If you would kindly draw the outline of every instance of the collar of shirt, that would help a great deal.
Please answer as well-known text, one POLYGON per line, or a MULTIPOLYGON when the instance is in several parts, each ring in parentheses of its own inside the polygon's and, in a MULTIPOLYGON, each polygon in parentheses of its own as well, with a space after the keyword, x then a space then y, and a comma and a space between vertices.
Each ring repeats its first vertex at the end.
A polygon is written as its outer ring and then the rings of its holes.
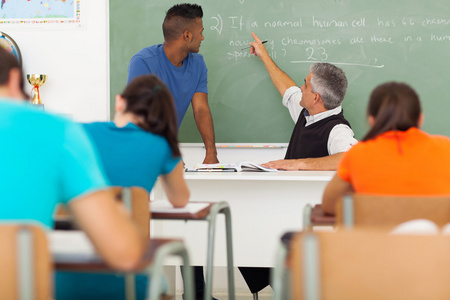
POLYGON ((305 109, 306 125, 304 126, 308 126, 313 124, 330 116, 339 114, 342 110, 342 108, 343 107, 339 106, 333 109, 329 110, 328 110, 324 112, 313 115, 309 115, 309 114, 305 109))

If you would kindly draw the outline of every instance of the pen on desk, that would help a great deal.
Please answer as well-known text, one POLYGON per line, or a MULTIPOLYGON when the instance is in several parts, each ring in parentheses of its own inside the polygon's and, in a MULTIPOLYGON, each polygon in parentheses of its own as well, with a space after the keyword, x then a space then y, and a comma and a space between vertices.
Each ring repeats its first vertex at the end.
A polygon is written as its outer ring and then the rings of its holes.
MULTIPOLYGON (((257 44, 264 44, 268 42, 268 40, 264 40, 266 41, 263 41, 260 43, 257 44)), ((249 46, 247 47, 240 49, 243 50, 251 48, 253 46, 249 46)))

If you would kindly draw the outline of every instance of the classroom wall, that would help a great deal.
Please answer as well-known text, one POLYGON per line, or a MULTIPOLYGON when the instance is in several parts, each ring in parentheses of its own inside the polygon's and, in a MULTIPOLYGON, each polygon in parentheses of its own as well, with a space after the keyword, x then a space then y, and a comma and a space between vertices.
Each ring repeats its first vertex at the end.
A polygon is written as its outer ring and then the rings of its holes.
MULTIPOLYGON (((46 111, 62 114, 76 121, 84 122, 109 120, 109 25, 108 0, 102 0, 90 1, 86 0, 82 2, 82 27, 68 26, 48 26, 40 28, 16 25, 20 28, 0 28, 4 32, 13 38, 18 45, 22 54, 24 73, 48 74, 48 81, 40 90, 41 95, 46 111)), ((31 91, 32 86, 27 83, 26 90, 31 91)))

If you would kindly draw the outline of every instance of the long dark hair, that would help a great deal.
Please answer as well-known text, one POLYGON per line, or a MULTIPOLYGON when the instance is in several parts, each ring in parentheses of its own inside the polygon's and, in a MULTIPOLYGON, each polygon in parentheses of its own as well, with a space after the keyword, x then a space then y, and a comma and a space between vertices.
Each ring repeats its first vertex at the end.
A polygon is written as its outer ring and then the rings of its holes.
POLYGON ((167 86, 155 75, 142 75, 132 80, 124 90, 121 95, 126 101, 126 108, 124 112, 130 112, 139 118, 137 125, 143 129, 166 138, 172 151, 173 157, 180 157, 181 153, 178 146, 177 133, 177 118, 173 98, 167 86))
POLYGON ((369 100, 367 114, 375 119, 372 127, 362 140, 365 141, 372 139, 385 132, 394 130, 405 131, 412 127, 418 127, 419 120, 421 113, 421 106, 419 98, 416 92, 408 85, 404 83, 392 82, 387 82, 376 87, 371 94, 369 100))

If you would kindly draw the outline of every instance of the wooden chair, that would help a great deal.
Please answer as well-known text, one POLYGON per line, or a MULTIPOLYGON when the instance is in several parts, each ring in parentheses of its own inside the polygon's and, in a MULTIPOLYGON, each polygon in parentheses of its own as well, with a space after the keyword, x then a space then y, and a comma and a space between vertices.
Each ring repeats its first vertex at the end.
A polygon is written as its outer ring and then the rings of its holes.
MULTIPOLYGON (((293 235, 297 233, 293 231, 284 234, 281 238, 281 242, 277 250, 275 265, 275 267, 271 273, 271 285, 274 291, 273 300, 290 299, 289 294, 289 287, 288 283, 290 279, 290 272, 286 265, 286 261, 289 254, 289 245, 293 235)), ((320 204, 315 205, 314 207, 310 204, 306 204, 303 210, 303 231, 306 232, 312 231, 314 227, 320 226, 333 227, 335 224, 335 216, 331 216, 324 213, 320 204)))
MULTIPOLYGON (((150 290, 149 299, 155 299, 159 297, 161 293, 159 284, 162 280, 162 274, 163 262, 167 256, 180 256, 187 267, 183 269, 185 290, 185 299, 193 299, 193 277, 187 252, 184 245, 181 241, 164 239, 150 239, 150 223, 151 214, 150 209, 149 194, 144 188, 138 187, 113 187, 111 188, 115 195, 117 200, 123 202, 124 206, 130 211, 132 217, 136 222, 142 231, 151 241, 147 255, 148 259, 143 261, 143 266, 151 265, 148 267, 143 267, 136 273, 141 273, 147 268, 152 274, 152 279, 150 283, 150 290)), ((108 271, 108 267, 101 263, 59 263, 56 265, 58 270, 79 270, 84 271, 88 270, 95 271, 108 271)), ((135 299, 135 273, 125 273, 125 285, 126 299, 135 299)), ((56 220, 61 220, 72 223, 69 227, 77 229, 77 227, 70 215, 70 212, 64 207, 60 206, 55 215, 56 220)))
MULTIPOLYGON (((337 229, 350 228, 376 228, 385 232, 389 231, 401 223, 416 219, 428 219, 434 222, 440 227, 450 222, 450 196, 389 196, 367 195, 356 194, 354 195, 348 195, 339 200, 336 206, 336 217, 330 216, 324 214, 319 204, 314 207, 307 205, 304 210, 303 222, 303 232, 311 231, 313 226, 332 226, 335 222, 337 229)), ((279 252, 272 282, 274 287, 277 286, 279 290, 284 290, 283 285, 284 278, 289 277, 289 271, 285 267, 285 258, 289 255, 289 251, 283 243, 279 248, 279 252)), ((274 298, 276 300, 286 298, 282 293, 275 293, 274 298)))
POLYGON ((2 270, 0 273, 0 299, 34 299, 38 300, 43 299, 48 300, 52 298, 52 266, 50 254, 48 248, 46 236, 42 228, 38 225, 10 223, 0 225, 0 263, 2 270))
POLYGON ((292 276, 291 286, 293 299, 381 299, 385 300, 396 299, 407 299, 411 300, 420 299, 450 299, 450 236, 389 235, 382 231, 376 231, 365 229, 356 229, 333 232, 297 233, 291 245, 289 263, 292 276))
POLYGON ((336 209, 336 222, 339 227, 383 227, 387 230, 390 230, 396 226, 404 222, 416 219, 428 219, 434 222, 440 227, 450 222, 450 196, 386 196, 364 195, 357 194, 345 196, 337 202, 336 209))

